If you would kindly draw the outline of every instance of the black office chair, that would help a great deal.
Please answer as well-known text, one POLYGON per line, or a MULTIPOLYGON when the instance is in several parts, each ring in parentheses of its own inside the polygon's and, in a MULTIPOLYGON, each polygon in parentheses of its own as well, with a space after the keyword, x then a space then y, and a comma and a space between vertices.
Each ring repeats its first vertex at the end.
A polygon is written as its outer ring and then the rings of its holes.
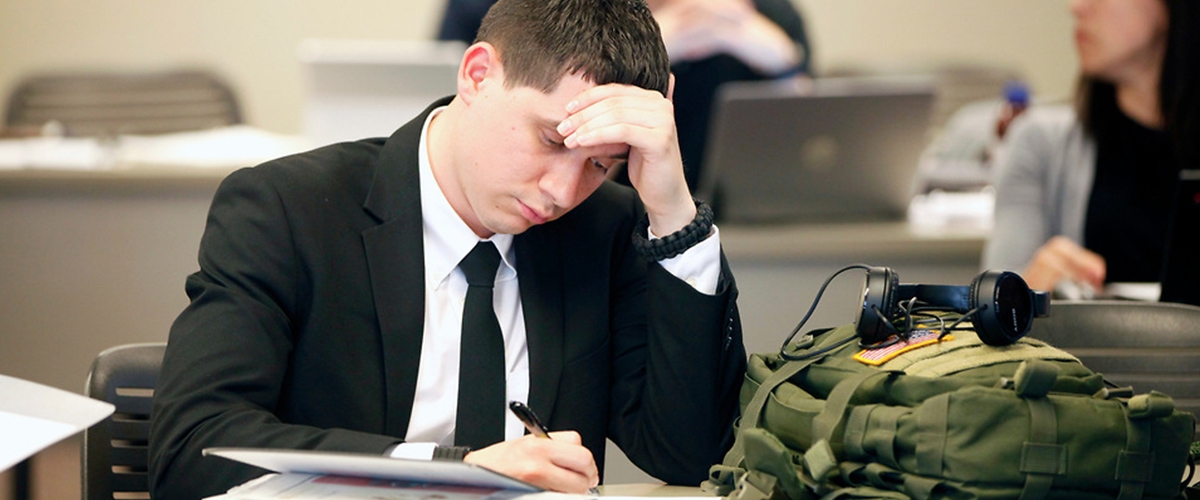
POLYGON ((166 347, 166 343, 145 343, 117 346, 101 352, 93 363, 86 386, 86 394, 90 397, 108 402, 116 406, 114 414, 85 431, 81 456, 82 464, 82 500, 150 499, 147 481, 148 452, 147 448, 152 398, 166 347))
POLYGON ((1028 335, 1048 342, 1073 354, 1092 370, 1101 373, 1110 381, 1122 386, 1132 386, 1137 394, 1155 390, 1171 395, 1178 409, 1200 416, 1200 307, 1167 303, 1126 301, 1053 301, 1049 317, 1035 319, 1028 335))
POLYGON ((156 134, 205 129, 242 123, 242 117, 236 94, 228 84, 211 72, 184 70, 160 72, 81 72, 31 75, 22 79, 9 96, 5 125, 15 130, 37 129, 51 121, 60 122, 67 136, 112 136, 124 134, 156 134))

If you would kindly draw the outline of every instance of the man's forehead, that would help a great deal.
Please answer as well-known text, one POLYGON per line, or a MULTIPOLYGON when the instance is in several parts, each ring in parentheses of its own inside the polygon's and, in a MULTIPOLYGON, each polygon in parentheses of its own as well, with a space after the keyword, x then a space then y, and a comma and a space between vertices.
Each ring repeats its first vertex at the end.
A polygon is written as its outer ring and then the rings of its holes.
MULTIPOLYGON (((593 156, 623 160, 627 160, 631 147, 627 144, 606 144, 597 146, 590 147, 593 156)), ((566 116, 565 108, 561 113, 562 118, 557 118, 546 116, 535 116, 533 119, 535 126, 544 129, 551 137, 563 138, 558 134, 557 127, 566 116)))

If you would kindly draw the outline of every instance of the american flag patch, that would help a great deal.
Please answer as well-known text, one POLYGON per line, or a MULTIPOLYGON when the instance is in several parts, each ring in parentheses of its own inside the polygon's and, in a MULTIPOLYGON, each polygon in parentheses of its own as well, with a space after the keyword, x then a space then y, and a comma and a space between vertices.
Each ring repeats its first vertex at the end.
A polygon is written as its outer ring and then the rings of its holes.
MULTIPOLYGON (((912 331, 908 338, 884 347, 873 349, 866 349, 854 355, 853 359, 871 366, 878 366, 906 352, 939 342, 940 330, 921 329, 912 331)), ((946 335, 942 340, 953 340, 952 335, 946 335)))

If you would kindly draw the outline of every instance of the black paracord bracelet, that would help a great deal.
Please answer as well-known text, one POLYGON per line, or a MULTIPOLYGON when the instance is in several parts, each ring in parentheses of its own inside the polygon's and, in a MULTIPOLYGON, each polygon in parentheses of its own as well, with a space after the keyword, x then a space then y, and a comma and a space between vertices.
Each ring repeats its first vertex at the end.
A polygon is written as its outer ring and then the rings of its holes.
POLYGON ((698 200, 694 200, 697 211, 696 217, 685 227, 660 239, 650 240, 647 236, 649 224, 648 215, 644 215, 633 230, 632 241, 634 247, 642 257, 652 262, 656 262, 678 256, 693 246, 707 238, 711 232, 714 217, 712 209, 706 204, 698 200))
POLYGON ((457 461, 461 462, 468 453, 472 451, 470 447, 464 446, 437 446, 434 451, 432 458, 434 460, 451 461, 457 461))

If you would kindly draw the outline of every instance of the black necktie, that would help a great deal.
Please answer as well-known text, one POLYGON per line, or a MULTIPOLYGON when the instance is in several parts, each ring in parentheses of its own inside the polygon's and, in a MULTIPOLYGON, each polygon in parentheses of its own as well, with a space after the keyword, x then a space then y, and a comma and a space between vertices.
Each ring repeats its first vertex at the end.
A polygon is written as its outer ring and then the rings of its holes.
POLYGON ((458 404, 456 419, 455 445, 479 449, 504 439, 506 379, 504 341, 493 305, 493 286, 501 256, 492 242, 482 240, 459 264, 469 284, 464 307, 460 357, 458 404))

